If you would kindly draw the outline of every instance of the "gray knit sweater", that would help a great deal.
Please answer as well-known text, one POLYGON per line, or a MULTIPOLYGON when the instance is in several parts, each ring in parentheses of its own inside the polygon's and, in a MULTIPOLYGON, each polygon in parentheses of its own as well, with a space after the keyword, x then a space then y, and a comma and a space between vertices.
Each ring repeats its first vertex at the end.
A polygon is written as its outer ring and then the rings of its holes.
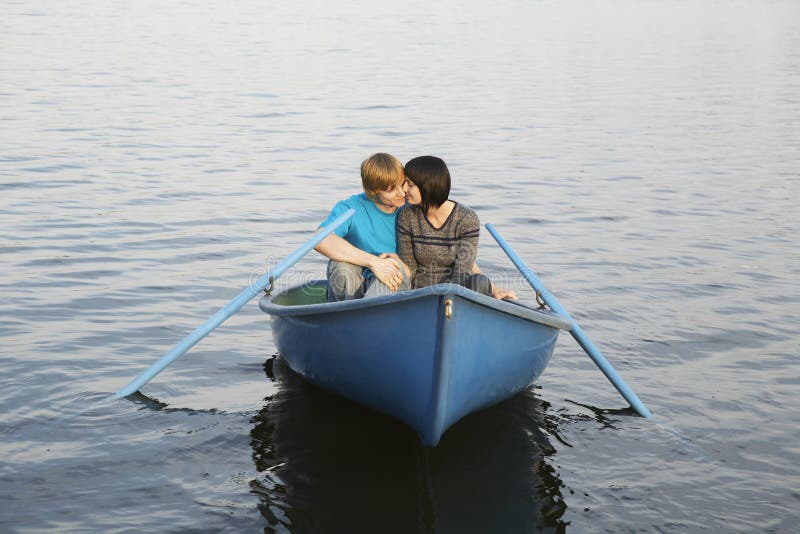
POLYGON ((412 288, 419 288, 441 283, 450 282, 465 285, 470 276, 476 258, 480 227, 480 222, 474 211, 467 207, 457 203, 452 212, 440 229, 434 228, 425 216, 421 207, 414 205, 407 205, 398 212, 396 225, 398 254, 401 260, 408 265, 412 273, 412 288))

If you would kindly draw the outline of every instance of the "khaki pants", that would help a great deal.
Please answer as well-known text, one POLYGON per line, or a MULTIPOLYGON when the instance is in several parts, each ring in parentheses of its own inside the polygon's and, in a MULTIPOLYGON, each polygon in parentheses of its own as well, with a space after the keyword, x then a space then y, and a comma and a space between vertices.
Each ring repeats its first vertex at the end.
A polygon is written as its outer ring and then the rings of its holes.
MULTIPOLYGON (((344 262, 330 260, 327 267, 328 290, 328 302, 335 302, 373 296, 388 295, 393 293, 387 286, 373 277, 364 278, 362 267, 344 262)), ((410 281, 403 272, 403 281, 398 291, 410 289, 410 281)))

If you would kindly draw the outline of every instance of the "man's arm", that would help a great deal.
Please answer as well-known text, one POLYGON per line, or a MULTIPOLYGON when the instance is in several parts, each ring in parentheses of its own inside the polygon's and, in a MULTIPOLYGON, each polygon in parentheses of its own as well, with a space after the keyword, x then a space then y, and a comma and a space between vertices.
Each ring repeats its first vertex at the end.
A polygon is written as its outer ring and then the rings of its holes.
POLYGON ((370 263, 375 256, 355 247, 343 238, 333 232, 320 242, 315 248, 316 251, 333 260, 350 263, 364 267, 371 268, 370 263))
POLYGON ((354 246, 341 237, 334 233, 329 235, 315 247, 316 251, 333 260, 349 263, 370 269, 378 280, 382 282, 395 292, 402 280, 399 264, 391 257, 382 258, 366 252, 354 246))

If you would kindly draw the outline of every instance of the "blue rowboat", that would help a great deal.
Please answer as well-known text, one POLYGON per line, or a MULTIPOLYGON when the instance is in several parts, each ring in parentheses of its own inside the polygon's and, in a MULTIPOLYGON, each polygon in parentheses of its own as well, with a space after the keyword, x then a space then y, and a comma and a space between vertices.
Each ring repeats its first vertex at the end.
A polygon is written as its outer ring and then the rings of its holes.
POLYGON ((555 314, 484 296, 457 285, 443 284, 391 295, 331 303, 326 302, 326 281, 315 281, 260 299, 259 307, 271 316, 271 328, 279 354, 295 372, 316 385, 401 421, 416 430, 425 446, 434 447, 447 429, 466 415, 502 401, 529 387, 542 373, 551 357, 560 329, 569 330, 571 323, 555 314))

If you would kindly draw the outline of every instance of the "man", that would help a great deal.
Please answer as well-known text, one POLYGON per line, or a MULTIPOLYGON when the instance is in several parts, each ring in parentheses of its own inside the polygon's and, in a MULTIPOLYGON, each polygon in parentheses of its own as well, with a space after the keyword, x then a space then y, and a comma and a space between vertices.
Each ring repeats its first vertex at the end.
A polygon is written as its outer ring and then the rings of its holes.
POLYGON ((353 217, 324 239, 315 249, 330 259, 327 270, 328 284, 328 300, 332 302, 383 294, 410 288, 408 276, 396 254, 396 231, 395 226, 397 211, 405 205, 406 186, 403 165, 395 156, 384 153, 376 153, 362 162, 361 173, 363 192, 337 203, 321 226, 327 224, 350 208, 355 210, 353 217))

